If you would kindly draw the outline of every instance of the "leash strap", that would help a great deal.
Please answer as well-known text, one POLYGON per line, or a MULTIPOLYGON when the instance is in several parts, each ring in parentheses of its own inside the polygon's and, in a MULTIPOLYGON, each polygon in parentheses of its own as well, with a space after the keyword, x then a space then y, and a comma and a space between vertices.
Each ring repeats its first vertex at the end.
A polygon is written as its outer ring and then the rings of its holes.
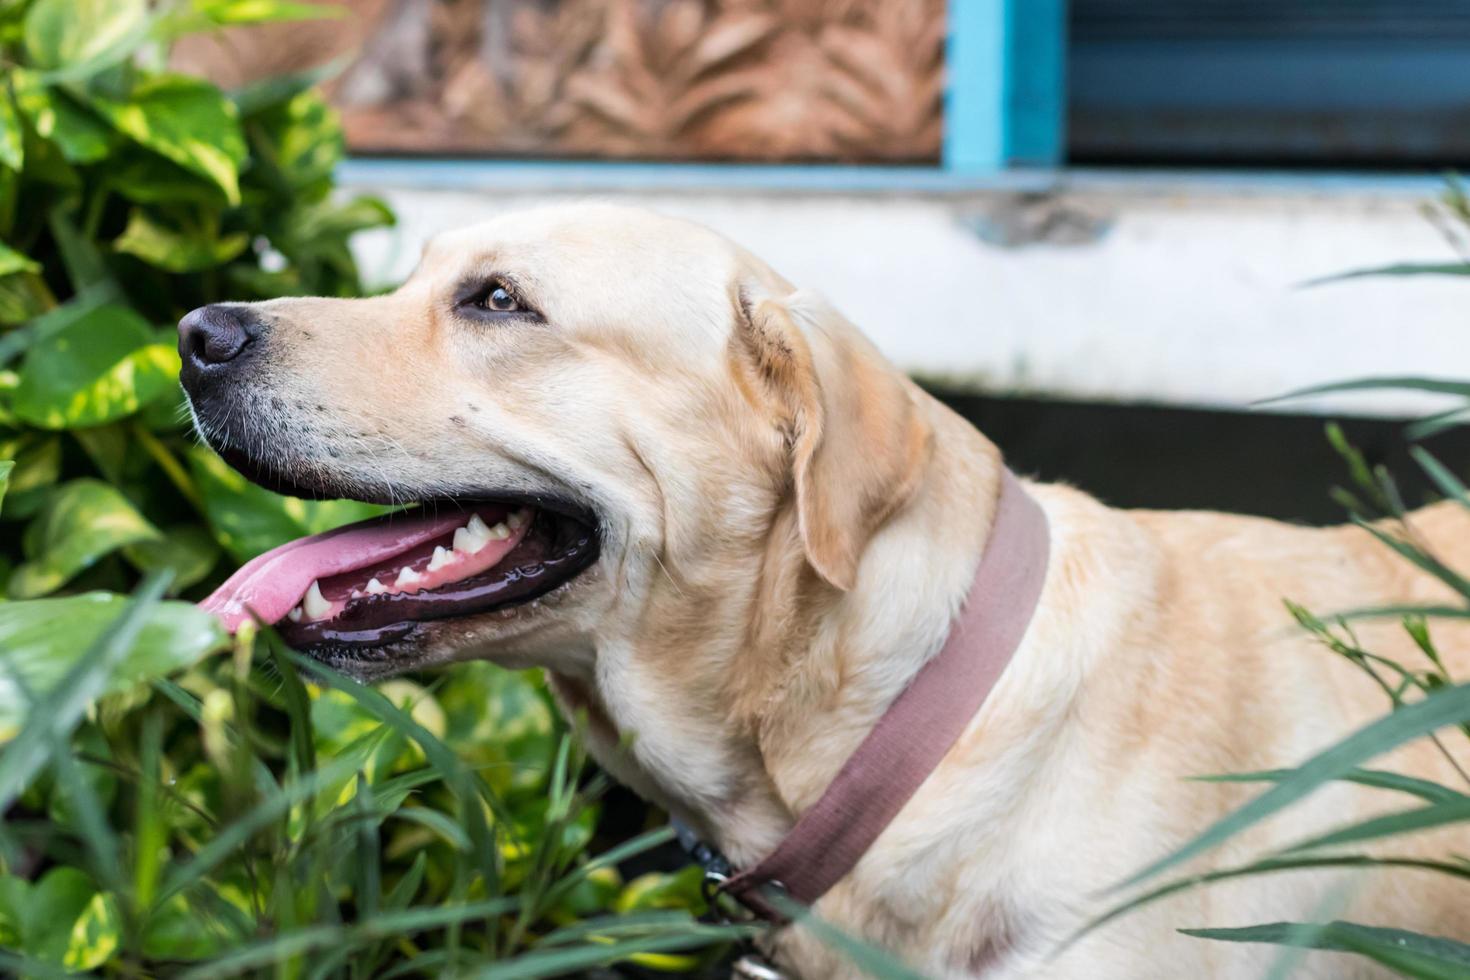
POLYGON ((941 651, 922 667, 857 748, 816 803, 800 817, 776 850, 753 868, 730 876, 727 863, 715 872, 705 866, 712 883, 766 921, 786 921, 763 893, 773 889, 808 907, 848 873, 938 765, 982 705, 1021 642, 1039 601, 1048 561, 1049 527, 1043 510, 1008 470, 1003 470, 997 514, 972 587, 941 651))

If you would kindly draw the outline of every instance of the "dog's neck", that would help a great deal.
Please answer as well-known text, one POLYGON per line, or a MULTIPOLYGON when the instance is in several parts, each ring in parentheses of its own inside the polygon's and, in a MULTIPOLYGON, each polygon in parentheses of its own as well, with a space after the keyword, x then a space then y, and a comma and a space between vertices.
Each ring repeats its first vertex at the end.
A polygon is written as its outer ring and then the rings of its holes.
POLYGON ((747 596, 700 596, 695 583, 669 584, 683 595, 672 598, 693 605, 689 634, 634 643, 603 637, 590 675, 552 674, 554 687, 566 707, 587 716, 592 751, 620 780, 674 812, 719 845, 739 866, 752 864, 773 849, 800 813, 813 803, 890 703, 943 643, 954 615, 967 593, 984 548, 998 495, 1002 463, 997 449, 967 423, 926 395, 919 395, 934 427, 936 449, 913 497, 869 542, 855 586, 843 593, 819 581, 802 559, 793 514, 779 510, 747 596))
MULTIPOLYGON (((752 724, 766 775, 782 808, 777 839, 788 830, 790 822, 818 799, 843 764, 922 665, 945 643, 954 615, 968 593, 984 547, 998 495, 1002 463, 998 451, 966 423, 935 404, 936 451, 914 497, 868 544, 857 583, 848 593, 817 589, 813 630, 790 653, 784 671, 756 674, 768 695, 744 720, 752 724)), ((729 840, 728 847, 746 865, 764 855, 776 841, 762 842, 748 855, 740 841, 729 840)), ((766 649, 780 643, 773 635, 766 649)))

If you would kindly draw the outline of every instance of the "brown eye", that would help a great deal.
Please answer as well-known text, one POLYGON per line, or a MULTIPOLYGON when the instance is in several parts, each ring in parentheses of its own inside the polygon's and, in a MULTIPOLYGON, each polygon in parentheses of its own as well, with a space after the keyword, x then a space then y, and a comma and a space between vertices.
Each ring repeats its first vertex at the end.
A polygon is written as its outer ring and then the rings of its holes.
POLYGON ((507 313, 521 311, 520 303, 503 287, 497 287, 486 295, 481 304, 484 308, 496 312, 503 312, 507 313))
POLYGON ((545 322, 539 312, 522 298, 513 280, 500 275, 487 275, 463 282, 452 296, 452 309, 463 319, 500 326, 516 324, 545 322))

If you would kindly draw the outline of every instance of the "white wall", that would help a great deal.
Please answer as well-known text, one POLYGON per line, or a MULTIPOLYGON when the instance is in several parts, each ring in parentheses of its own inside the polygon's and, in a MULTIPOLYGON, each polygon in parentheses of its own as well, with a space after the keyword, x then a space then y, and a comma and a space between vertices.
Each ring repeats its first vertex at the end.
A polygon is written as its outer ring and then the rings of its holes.
MULTIPOLYGON (((1198 405, 1236 406, 1316 383, 1370 375, 1425 374, 1470 379, 1470 278, 1374 279, 1303 288, 1306 281, 1356 268, 1412 260, 1450 262, 1454 254, 1419 210, 1431 182, 1399 186, 1362 181, 1184 181, 1140 175, 1126 179, 1073 177, 1061 192, 812 193, 764 189, 613 190, 596 193, 699 220, 745 244, 793 281, 825 292, 904 369, 973 390, 1198 405)), ((580 189, 538 188, 530 175, 520 183, 479 190, 414 188, 351 180, 352 189, 383 194, 400 215, 399 228, 363 237, 358 251, 371 280, 396 281, 413 267, 423 240, 434 232, 537 203, 590 197, 580 189)), ((1391 394, 1311 403, 1311 407, 1386 413, 1417 412, 1438 403, 1391 394)))

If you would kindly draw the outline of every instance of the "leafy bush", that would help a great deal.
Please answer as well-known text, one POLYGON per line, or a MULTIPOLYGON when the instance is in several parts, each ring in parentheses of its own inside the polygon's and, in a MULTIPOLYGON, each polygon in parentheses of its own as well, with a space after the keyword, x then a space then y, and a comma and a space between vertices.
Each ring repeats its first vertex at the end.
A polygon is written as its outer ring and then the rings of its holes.
POLYGON ((169 568, 176 593, 207 579, 224 552, 237 562, 282 540, 367 514, 363 504, 291 502, 248 486, 188 437, 179 388, 174 324, 185 311, 204 303, 298 294, 353 295, 362 288, 347 242, 355 232, 392 223, 388 207, 371 197, 341 201, 331 194, 333 169, 344 153, 336 116, 304 77, 281 79, 233 94, 161 68, 170 40, 189 30, 264 18, 315 14, 318 8, 267 0, 195 0, 150 6, 143 0, 37 0, 0 6, 0 38, 8 65, 0 108, 0 351, 0 459, 11 460, 0 566, 11 599, 31 599, 65 589, 127 589, 140 572, 169 568))
POLYGON ((330 9, 272 0, 0 0, 0 392, 0 753, 0 968, 15 974, 390 976, 486 971, 489 976, 540 976, 635 957, 645 967, 683 970, 702 961, 681 951, 715 946, 740 932, 695 923, 699 881, 694 871, 622 880, 618 863, 668 839, 657 829, 593 858, 604 778, 583 769, 537 680, 476 663, 422 684, 402 679, 372 691, 297 659, 267 637, 231 640, 189 603, 238 563, 280 542, 370 514, 365 504, 288 500, 249 484, 189 436, 176 377, 174 322, 195 305, 293 294, 354 295, 363 290, 348 239, 393 220, 382 201, 334 196, 331 176, 344 151, 337 118, 303 75, 229 93, 166 69, 169 43, 189 30, 331 13, 330 9))
MULTIPOLYGON (((547 976, 627 958, 663 969, 692 969, 699 958, 669 955, 738 938, 743 930, 698 924, 685 910, 698 901, 698 875, 651 873, 624 884, 615 863, 668 841, 668 829, 653 830, 588 860, 606 777, 586 775, 539 684, 485 663, 465 665, 438 685, 399 680, 368 689, 266 642, 274 674, 254 669, 251 640, 178 676, 92 698, 113 681, 113 665, 132 649, 173 647, 193 625, 184 607, 157 602, 164 582, 153 579, 133 601, 95 593, 58 602, 100 605, 98 638, 45 694, 31 694, 30 714, 0 758, 0 805, 9 808, 1 844, 8 873, 0 878, 0 948, 0 964, 17 973, 44 975, 64 970, 216 977, 279 971, 308 976, 427 975, 483 970, 490 976, 547 976)), ((0 637, 26 657, 37 632, 6 618, 0 637)))

